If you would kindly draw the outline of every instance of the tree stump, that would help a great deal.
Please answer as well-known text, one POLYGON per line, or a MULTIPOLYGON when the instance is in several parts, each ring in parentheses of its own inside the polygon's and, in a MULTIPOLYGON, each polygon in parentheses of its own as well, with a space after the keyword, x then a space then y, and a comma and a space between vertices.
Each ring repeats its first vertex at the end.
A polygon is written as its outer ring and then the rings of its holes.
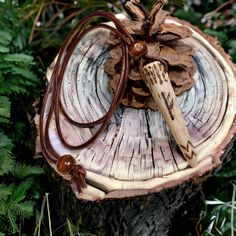
MULTIPOLYGON (((99 235, 168 235, 174 212, 201 189, 201 183, 213 173, 216 169, 221 167, 222 162, 232 147, 235 136, 236 127, 235 123, 236 101, 236 71, 234 65, 215 39, 204 34, 200 30, 186 22, 172 17, 167 17, 164 23, 185 26, 192 32, 192 36, 181 40, 186 44, 194 48, 196 52, 193 58, 197 66, 197 70, 193 77, 196 85, 176 98, 182 111, 184 119, 197 155, 197 165, 191 168, 180 151, 160 112, 149 109, 137 109, 120 105, 115 112, 105 130, 89 145, 79 149, 67 147, 61 140, 58 131, 54 112, 48 124, 48 137, 51 146, 55 152, 55 158, 48 158, 41 148, 42 140, 37 142, 37 152, 43 152, 52 168, 66 180, 71 181, 71 185, 77 201, 70 192, 62 192, 60 197, 71 200, 68 204, 63 201, 67 209, 74 209, 76 215, 77 208, 89 229, 99 235), (71 155, 76 161, 86 171, 84 189, 79 188, 73 180, 71 174, 63 174, 56 168, 57 156, 71 155)), ((111 31, 104 29, 95 30, 83 35, 78 44, 74 46, 72 55, 65 67, 64 72, 61 88, 59 92, 61 99, 60 106, 64 107, 71 118, 81 122, 89 122, 101 118, 109 109, 113 96, 108 87, 108 75, 104 70, 104 66, 109 56, 110 49, 107 45, 111 31)), ((66 142, 75 145, 82 143, 96 133, 101 125, 93 127, 80 127, 68 121, 64 112, 59 112, 61 129, 66 142)), ((47 72, 47 78, 49 82, 48 91, 44 99, 45 108, 40 117, 43 126, 38 128, 45 129, 45 122, 48 117, 53 101, 53 92, 56 87, 54 82, 50 81, 56 61, 47 72)), ((40 120, 36 119, 36 125, 40 120)))

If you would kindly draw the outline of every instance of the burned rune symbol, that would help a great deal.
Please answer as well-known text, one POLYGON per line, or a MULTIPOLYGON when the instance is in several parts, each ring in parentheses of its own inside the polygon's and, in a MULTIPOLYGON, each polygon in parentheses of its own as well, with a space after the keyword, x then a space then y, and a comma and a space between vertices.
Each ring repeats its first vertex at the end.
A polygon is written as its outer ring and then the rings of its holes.
POLYGON ((183 150, 185 153, 185 157, 186 157, 191 160, 192 159, 196 157, 196 154, 193 150, 193 145, 188 139, 186 147, 184 145, 180 145, 180 146, 183 150))
POLYGON ((161 94, 164 100, 166 106, 168 110, 170 116, 173 121, 175 119, 172 111, 174 106, 174 101, 173 97, 171 100, 171 96, 169 92, 167 95, 167 98, 164 92, 161 92, 161 94))

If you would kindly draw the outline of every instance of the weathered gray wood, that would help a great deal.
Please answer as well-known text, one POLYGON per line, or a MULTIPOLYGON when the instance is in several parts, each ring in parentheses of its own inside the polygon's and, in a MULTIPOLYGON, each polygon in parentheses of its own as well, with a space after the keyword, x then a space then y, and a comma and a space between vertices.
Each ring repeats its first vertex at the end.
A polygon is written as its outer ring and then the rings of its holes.
MULTIPOLYGON (((86 180, 89 186, 79 195, 75 188, 73 188, 77 197, 82 199, 93 200, 108 198, 116 198, 147 194, 151 192, 157 192, 165 188, 171 187, 182 183, 190 178, 197 178, 203 174, 217 167, 220 163, 220 159, 225 147, 233 137, 236 129, 234 124, 236 105, 235 69, 228 57, 212 38, 208 38, 195 28, 185 22, 172 18, 167 18, 166 23, 186 25, 193 31, 193 38, 183 39, 185 43, 193 46, 196 51, 195 60, 199 69, 194 77, 196 84, 192 89, 177 98, 180 106, 198 158, 198 165, 194 168, 190 168, 180 152, 164 121, 160 112, 147 109, 136 109, 120 106, 104 133, 91 145, 81 150, 70 150, 63 145, 58 137, 54 119, 51 120, 49 133, 51 142, 56 151, 61 155, 70 154, 76 158, 77 163, 83 166, 87 171, 86 180)), ((108 49, 105 43, 109 36, 108 31, 104 30, 87 35, 76 48, 66 70, 61 91, 62 103, 71 117, 77 121, 86 122, 99 118, 108 110, 112 97, 107 87, 108 79, 103 67, 108 55, 108 49)), ((89 138, 99 128, 78 128, 67 122, 61 113, 61 125, 65 139, 71 144, 78 144, 89 138)), ((50 106, 50 94, 46 106, 50 106)), ((70 175, 63 177, 69 179, 70 175)), ((47 111, 43 116, 47 117, 47 111)), ((50 70, 48 78, 50 81, 50 70)))

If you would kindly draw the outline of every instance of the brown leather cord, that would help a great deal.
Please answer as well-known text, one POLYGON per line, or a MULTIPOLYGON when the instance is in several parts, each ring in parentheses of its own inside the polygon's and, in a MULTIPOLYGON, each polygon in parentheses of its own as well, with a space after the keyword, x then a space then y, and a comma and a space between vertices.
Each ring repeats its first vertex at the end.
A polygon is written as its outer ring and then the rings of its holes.
POLYGON ((128 78, 129 64, 128 48, 134 43, 134 40, 124 27, 112 14, 100 11, 98 11, 86 17, 70 32, 60 50, 51 78, 43 103, 41 111, 39 128, 40 134, 40 141, 43 153, 50 162, 56 163, 60 156, 53 147, 50 141, 49 134, 49 127, 52 116, 55 115, 56 128, 61 142, 67 147, 71 149, 79 149, 85 147, 93 142, 104 130, 108 124, 112 116, 119 104, 125 90, 128 78), (122 56, 121 74, 116 92, 115 93, 108 112, 101 118, 95 121, 87 123, 82 123, 72 120, 66 112, 62 105, 60 97, 61 90, 61 86, 65 70, 75 48, 84 35, 91 31, 100 28, 109 30, 119 36, 122 49, 122 56), (88 127, 92 127, 101 123, 101 126, 95 134, 90 139, 79 145, 71 145, 65 141, 60 124, 60 113, 62 113, 67 120, 74 125, 84 128, 88 127), (107 25, 102 24, 84 29, 85 27, 94 17, 103 17, 113 22, 117 29, 107 25), (51 98, 51 104, 46 104, 50 94, 51 98), (47 117, 44 117, 47 107, 47 117))
POLYGON ((82 144, 76 145, 71 145, 67 143, 63 136, 61 129, 59 116, 60 109, 59 105, 55 106, 55 120, 57 129, 60 139, 65 146, 71 149, 79 149, 87 146, 93 142, 104 130, 108 124, 110 120, 111 117, 119 104, 124 92, 127 83, 128 73, 128 59, 127 61, 128 55, 127 57, 128 51, 126 45, 122 45, 122 51, 124 56, 122 59, 122 71, 118 85, 116 93, 115 93, 109 109, 105 115, 100 119, 89 123, 84 123, 75 122, 74 120, 74 124, 76 124, 80 127, 84 128, 88 127, 92 127, 98 124, 102 123, 101 127, 98 130, 91 138, 82 144))
MULTIPOLYGON (((61 102, 60 97, 61 96, 58 96, 60 108, 67 120, 71 122, 74 125, 78 127, 89 128, 87 127, 92 127, 103 122, 106 119, 107 115, 107 114, 103 116, 103 117, 95 121, 86 123, 81 123, 72 119, 66 112, 61 102)), ((72 48, 70 48, 68 52, 68 56, 65 57, 61 70, 59 77, 60 77, 60 82, 63 78, 63 76, 68 63, 71 56, 76 46, 79 41, 79 39, 77 40, 75 40, 75 42, 72 48)), ((107 25, 101 24, 97 26, 93 26, 87 29, 80 37, 81 38, 86 34, 89 32, 100 28, 107 29, 113 32, 113 33, 117 33, 115 29, 112 27, 107 25)), ((112 104, 114 100, 117 100, 117 95, 121 95, 120 94, 119 92, 115 94, 115 95, 112 102, 112 104)), ((124 39, 123 35, 119 33, 119 35, 122 40, 124 39)), ((122 49, 123 55, 125 55, 124 50, 125 49, 122 49)), ((122 65, 126 65, 123 63, 125 63, 123 59, 122 65)), ((62 87, 58 87, 59 92, 61 88, 62 87)), ((59 114, 57 110, 56 115, 58 115, 59 114)), ((122 83, 122 80, 119 81, 122 83)), ((124 46, 124 45, 125 44, 121 45, 124 46)), ((123 75, 120 76, 123 77, 123 75)))
MULTIPOLYGON (((81 22, 77 24, 67 37, 59 52, 58 56, 45 97, 44 98, 40 118, 40 141, 43 153, 50 162, 56 163, 60 156, 51 144, 49 134, 49 127, 52 116, 54 115, 55 119, 56 127, 59 138, 63 145, 70 149, 80 149, 86 147, 96 140, 98 136, 102 133, 107 126, 112 116, 119 105, 127 85, 129 69, 129 51, 136 42, 117 18, 111 14, 101 11, 97 11, 84 18, 81 22), (122 50, 121 72, 116 91, 115 92, 109 108, 105 115, 97 120, 91 122, 83 123, 77 121, 71 118, 62 104, 61 99, 61 88, 65 71, 72 55, 76 47, 83 37, 90 32, 99 29, 105 29, 115 34, 120 38, 120 46, 122 50), (89 128, 101 124, 99 128, 93 136, 81 144, 73 145, 69 144, 65 139, 61 128, 60 119, 60 114, 63 114, 64 118, 72 125, 83 128, 89 128), (100 17, 105 18, 111 21, 115 24, 116 28, 110 26, 105 24, 101 24, 85 28, 88 23, 96 17, 100 17), (45 119, 46 106, 49 107, 47 116, 45 119), (47 104, 49 94, 51 97, 51 103, 47 104)), ((142 77, 142 69, 144 61, 140 57, 139 72, 142 77)), ((147 55, 139 54, 149 60, 153 59, 146 56, 147 55)), ((163 63, 166 69, 167 65, 164 60, 159 59, 163 63)))
MULTIPOLYGON (((62 144, 69 149, 81 149, 89 145, 95 141, 101 133, 105 130, 109 123, 111 118, 119 105, 121 101, 128 82, 129 66, 129 60, 130 56, 134 60, 140 59, 139 66, 139 72, 141 76, 143 76, 142 67, 143 69, 144 60, 142 57, 146 58, 147 47, 144 41, 135 41, 118 19, 115 18, 112 14, 100 11, 97 11, 84 18, 81 22, 77 24, 67 37, 60 50, 53 71, 47 91, 44 97, 39 123, 40 141, 43 153, 49 162, 56 164, 58 172, 66 170, 71 176, 71 182, 74 183, 79 193, 86 187, 86 182, 85 180, 86 172, 82 165, 76 164, 75 158, 68 154, 61 156, 57 152, 52 145, 49 135, 49 129, 52 118, 54 115, 57 133, 62 144), (77 121, 70 117, 62 103, 61 98, 61 93, 63 80, 66 69, 73 53, 79 43, 86 34, 100 29, 107 30, 116 35, 119 39, 119 46, 122 50, 121 69, 120 76, 116 90, 113 95, 110 107, 106 113, 100 118, 94 121, 83 123, 77 121), (82 128, 89 128, 101 125, 92 137, 80 144, 72 145, 66 141, 62 131, 60 119, 62 115, 65 120, 72 125, 82 128), (100 17, 105 18, 111 21, 115 24, 116 28, 110 26, 105 24, 101 24, 94 26, 87 26, 89 22, 96 17, 100 17)), ((85 54, 87 53, 92 46, 92 44, 87 50, 85 54)), ((165 67, 168 66, 164 63, 165 67)))

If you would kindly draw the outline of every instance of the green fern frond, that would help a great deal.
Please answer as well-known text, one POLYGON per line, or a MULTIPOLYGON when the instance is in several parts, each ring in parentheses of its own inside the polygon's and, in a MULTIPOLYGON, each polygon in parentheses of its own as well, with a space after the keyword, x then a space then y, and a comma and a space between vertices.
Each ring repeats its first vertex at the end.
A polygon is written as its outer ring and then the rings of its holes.
POLYGON ((4 45, 0 43, 0 53, 7 53, 11 50, 10 49, 9 47, 4 45))
MULTIPOLYGON (((32 81, 34 84, 37 80, 37 78, 35 74, 33 74, 30 70, 23 68, 19 67, 15 67, 15 65, 11 70, 12 74, 15 75, 19 75, 23 77, 28 79, 28 81, 32 81)), ((32 84, 33 83, 29 84, 32 85, 32 84)))
POLYGON ((13 234, 18 232, 18 228, 16 220, 16 214, 12 213, 14 212, 9 208, 7 208, 7 214, 8 218, 11 228, 12 235, 13 234))
POLYGON ((6 216, 6 214, 8 206, 6 201, 0 201, 0 216, 6 216))
POLYGON ((13 168, 15 164, 15 161, 12 156, 10 151, 7 149, 4 148, 0 149, 0 176, 1 176, 5 174, 10 172, 13 168))
POLYGON ((2 183, 1 185, 0 183, 0 206, 2 202, 7 200, 7 198, 10 197, 8 196, 12 194, 13 189, 13 185, 8 186, 2 183))
POLYGON ((0 88, 0 93, 4 94, 5 95, 16 94, 14 95, 21 94, 27 94, 28 92, 27 88, 23 87, 24 86, 19 86, 19 82, 14 82, 18 80, 18 78, 11 78, 11 81, 7 81, 4 83, 4 87, 0 88))
POLYGON ((2 56, 3 61, 8 62, 20 63, 25 64, 32 65, 34 64, 33 59, 33 57, 22 53, 13 53, 11 54, 6 54, 3 58, 2 56))
POLYGON ((3 29, 0 29, 0 44, 5 45, 5 46, 10 44, 11 40, 12 42, 13 35, 12 37, 12 32, 10 31, 11 30, 4 27, 3 29))
MULTIPOLYGON (((1 179, 0 184, 0 236, 5 235, 15 235, 19 229, 19 222, 33 215, 35 204, 34 200, 40 193, 40 186, 38 186, 35 176, 30 178, 27 176, 35 175, 43 173, 42 168, 29 166, 22 164, 16 164, 15 160, 25 154, 24 149, 28 154, 28 146, 26 150, 27 134, 31 127, 27 124, 28 119, 27 114, 33 115, 31 111, 31 104, 35 98, 36 92, 40 90, 39 81, 34 72, 38 72, 38 68, 33 57, 31 56, 32 52, 31 48, 27 44, 29 35, 31 28, 31 22, 25 23, 20 8, 21 3, 17 1, 6 0, 0 2, 0 125, 0 175, 1 179), (14 140, 15 148, 13 151, 13 141, 14 140), (35 188, 31 188, 34 184, 35 188), (13 154, 16 155, 14 159, 13 154)), ((24 12, 24 16, 28 13, 24 12)))
POLYGON ((11 196, 11 203, 14 204, 18 203, 23 200, 26 196, 28 190, 29 190, 33 183, 34 182, 32 178, 29 178, 27 179, 23 182, 19 183, 21 184, 17 186, 16 185, 11 196))
MULTIPOLYGON (((5 201, 0 201, 0 219, 2 215, 3 216, 6 216, 6 210, 7 206, 5 201)), ((0 224, 1 226, 1 218, 0 220, 0 224)), ((1 227, 0 226, 0 231, 1 231, 1 227)))
POLYGON ((4 96, 0 96, 0 123, 9 123, 10 113, 11 103, 8 97, 4 96))
POLYGON ((0 176, 4 175, 5 174, 12 170, 15 164, 15 161, 11 153, 11 151, 13 147, 12 141, 6 136, 2 133, 0 131, 0 176))
POLYGON ((11 139, 10 139, 5 135, 1 132, 0 133, 0 149, 3 148, 5 148, 9 150, 10 152, 14 146, 11 139))
POLYGON ((34 207, 36 203, 32 201, 27 201, 23 202, 14 204, 13 209, 13 210, 16 215, 21 217, 22 218, 28 218, 33 215, 34 211, 34 207))
POLYGON ((11 173, 12 173, 12 175, 16 177, 21 179, 30 175, 36 175, 43 174, 44 172, 43 168, 42 168, 39 166, 31 166, 24 164, 17 164, 14 168, 11 173))

